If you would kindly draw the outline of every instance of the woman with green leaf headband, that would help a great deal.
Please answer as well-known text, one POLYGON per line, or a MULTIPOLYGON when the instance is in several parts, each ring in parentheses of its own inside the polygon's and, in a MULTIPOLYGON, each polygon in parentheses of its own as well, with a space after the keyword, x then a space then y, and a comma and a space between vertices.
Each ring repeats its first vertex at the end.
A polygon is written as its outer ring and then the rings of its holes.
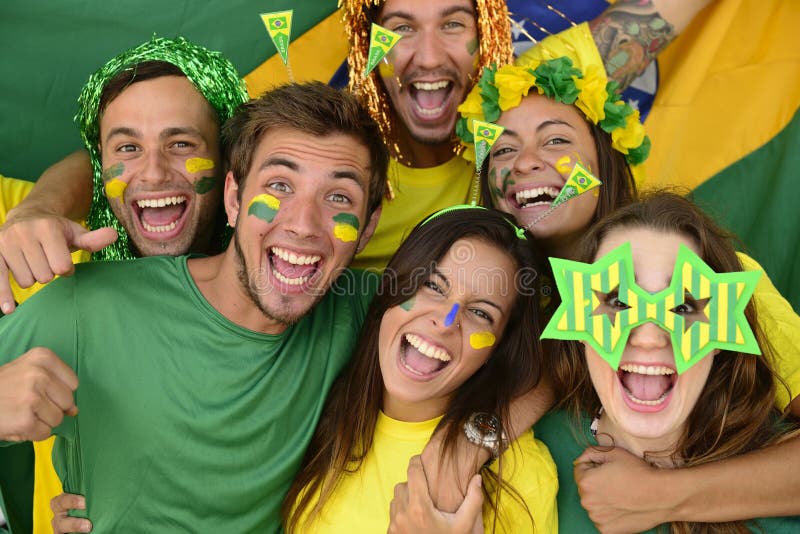
MULTIPOLYGON (((775 390, 786 386, 773 380, 768 346, 758 325, 756 308, 750 298, 759 273, 744 272, 728 235, 694 205, 676 193, 655 193, 618 210, 594 225, 583 240, 579 262, 553 260, 562 301, 543 336, 565 340, 554 364, 557 390, 573 392, 561 403, 563 408, 548 415, 536 425, 536 434, 549 443, 559 469, 559 520, 565 532, 591 532, 594 525, 578 496, 578 484, 597 458, 583 450, 590 446, 621 447, 663 470, 687 468, 747 453, 775 444, 799 427, 790 420, 784 420, 774 405, 775 390), (585 295, 575 282, 592 294, 577 323, 571 315, 585 295), (602 339, 621 329, 621 337, 611 345, 602 339)), ((671 522, 671 532, 798 532, 800 516, 720 523, 671 522)), ((740 519, 754 519, 742 510, 740 519)), ((665 524, 676 518, 666 515, 665 524)), ((753 481, 741 479, 743 486, 753 481)))

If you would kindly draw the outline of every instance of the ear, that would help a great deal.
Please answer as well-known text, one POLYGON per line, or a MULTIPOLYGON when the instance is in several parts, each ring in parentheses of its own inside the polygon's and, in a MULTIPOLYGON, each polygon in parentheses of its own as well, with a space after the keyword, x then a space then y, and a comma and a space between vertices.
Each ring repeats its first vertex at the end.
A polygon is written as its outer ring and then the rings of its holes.
POLYGON ((231 170, 226 175, 224 187, 224 197, 223 199, 229 225, 235 228, 239 213, 239 189, 238 185, 231 170))
POLYGON ((365 247, 369 240, 372 236, 377 226, 382 210, 382 206, 379 206, 371 215, 359 239, 356 253, 360 253, 365 247))

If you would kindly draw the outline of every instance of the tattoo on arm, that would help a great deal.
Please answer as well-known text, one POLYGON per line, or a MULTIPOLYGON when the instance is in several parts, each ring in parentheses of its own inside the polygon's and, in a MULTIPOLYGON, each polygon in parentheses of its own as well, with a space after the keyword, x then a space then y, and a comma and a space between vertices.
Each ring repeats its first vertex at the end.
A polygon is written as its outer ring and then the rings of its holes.
POLYGON ((619 92, 628 87, 632 81, 644 71, 647 66, 676 36, 674 27, 659 14, 650 0, 619 0, 589 24, 595 42, 604 62, 609 78, 620 83, 619 92))

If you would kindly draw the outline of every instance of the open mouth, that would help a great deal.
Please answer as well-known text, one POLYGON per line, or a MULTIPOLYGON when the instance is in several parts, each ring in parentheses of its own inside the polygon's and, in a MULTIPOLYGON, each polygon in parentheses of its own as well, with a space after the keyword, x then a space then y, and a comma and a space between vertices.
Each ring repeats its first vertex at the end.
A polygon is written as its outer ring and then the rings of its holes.
POLYGON ((448 366, 452 358, 451 354, 442 347, 435 346, 430 344, 420 337, 414 334, 408 333, 403 336, 401 342, 401 353, 400 360, 403 367, 410 373, 421 378, 429 378, 438 373, 448 366))
POLYGON ((133 203, 133 210, 145 232, 152 234, 154 238, 167 237, 178 229, 186 216, 188 206, 187 197, 182 195, 138 200, 133 203))
POLYGON ((543 186, 534 188, 517 191, 513 197, 518 209, 532 208, 538 206, 550 206, 560 192, 556 187, 543 186))
POLYGON ((309 255, 299 254, 280 247, 271 247, 268 253, 268 257, 272 273, 277 280, 283 284, 289 286, 301 286, 307 283, 319 272, 321 257, 320 255, 309 255))
POLYGON ((441 80, 434 82, 414 82, 410 84, 409 93, 413 102, 414 102, 416 111, 419 116, 430 119, 439 118, 446 108, 455 85, 450 81, 441 80))
POLYGON ((619 367, 617 374, 626 397, 632 404, 644 407, 660 407, 665 404, 677 381, 677 375, 674 369, 664 366, 648 366, 632 364, 624 364, 619 367))

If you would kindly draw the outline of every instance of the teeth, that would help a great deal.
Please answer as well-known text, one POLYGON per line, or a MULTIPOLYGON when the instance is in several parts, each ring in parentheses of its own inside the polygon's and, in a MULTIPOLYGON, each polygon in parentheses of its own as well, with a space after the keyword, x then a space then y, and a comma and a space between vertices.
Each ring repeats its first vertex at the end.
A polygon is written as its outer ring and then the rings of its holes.
POLYGON ((148 224, 142 220, 141 222, 143 227, 149 232, 156 233, 161 233, 168 232, 174 229, 177 225, 177 221, 173 221, 173 222, 167 225, 161 226, 152 226, 148 224))
POLYGON ((418 90, 423 90, 430 91, 437 90, 445 88, 449 85, 449 81, 440 81, 436 82, 414 82, 412 85, 418 90))
POLYGON ((418 336, 413 334, 406 334, 406 339, 409 343, 412 346, 425 356, 431 358, 446 362, 449 362, 452 358, 450 354, 443 349, 433 347, 418 336))
MULTIPOLYGON (((539 187, 516 192, 516 201, 521 204, 524 200, 541 196, 547 195, 554 199, 558 196, 559 190, 552 187, 539 187)), ((541 202, 537 202, 538 205, 541 202)))
POLYGON ((163 198, 155 199, 148 199, 138 200, 137 204, 139 208, 153 208, 164 207, 170 205, 175 205, 184 203, 186 201, 186 197, 181 195, 182 196, 175 196, 163 198))
POLYGON ((306 282, 310 279, 310 276, 305 276, 297 278, 289 278, 285 276, 273 268, 272 272, 277 279, 281 282, 288 285, 300 285, 306 282))
POLYGON ((321 256, 317 255, 309 256, 311 255, 299 255, 278 247, 272 247, 271 250, 273 254, 283 260, 295 265, 308 265, 320 262, 321 256))
POLYGON ((630 400, 636 404, 650 406, 655 406, 661 404, 665 399, 669 393, 669 391, 665 392, 662 396, 655 400, 645 400, 639 399, 632 394, 629 390, 625 389, 626 393, 627 393, 630 400))
POLYGON ((663 366, 648 366, 629 364, 624 364, 619 367, 626 372, 647 375, 671 375, 675 373, 673 369, 663 366))

